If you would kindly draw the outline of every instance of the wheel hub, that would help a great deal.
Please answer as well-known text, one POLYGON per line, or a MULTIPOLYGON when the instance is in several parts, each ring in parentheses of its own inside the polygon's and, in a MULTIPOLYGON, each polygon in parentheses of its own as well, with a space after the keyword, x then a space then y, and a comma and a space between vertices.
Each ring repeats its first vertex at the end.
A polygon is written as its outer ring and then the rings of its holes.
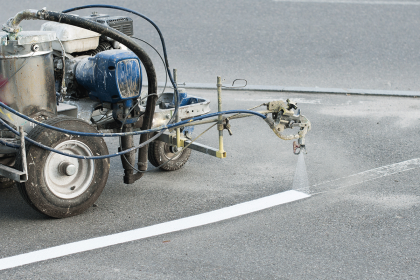
MULTIPOLYGON (((44 176, 48 187, 52 193, 58 197, 65 199, 72 199, 84 193, 89 186, 94 176, 94 161, 92 160, 79 159, 67 157, 56 153, 51 152, 47 158, 44 169, 44 176)), ((66 153, 84 156, 93 156, 92 152, 87 145, 80 141, 74 140, 69 140, 61 143, 54 148, 63 152, 66 153)))
POLYGON ((175 160, 180 157, 182 153, 180 152, 182 149, 182 147, 170 146, 169 144, 165 144, 164 149, 164 153, 166 158, 169 159, 175 160))
POLYGON ((69 162, 61 162, 58 167, 59 172, 64 175, 71 176, 75 174, 77 170, 76 166, 73 164, 69 162))

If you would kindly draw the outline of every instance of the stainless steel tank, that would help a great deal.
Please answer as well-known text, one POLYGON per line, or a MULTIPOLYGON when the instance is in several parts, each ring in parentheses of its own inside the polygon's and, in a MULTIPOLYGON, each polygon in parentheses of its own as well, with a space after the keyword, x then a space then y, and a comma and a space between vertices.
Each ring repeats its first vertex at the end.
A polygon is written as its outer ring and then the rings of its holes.
MULTIPOLYGON (((0 32, 0 101, 14 109, 26 115, 39 120, 56 115, 57 111, 55 90, 52 42, 56 39, 55 32, 33 31, 27 32, 23 31, 17 34, 16 40, 10 40, 5 32, 0 32)), ((26 131, 30 128, 30 124, 21 118, 16 116, 8 111, 0 108, 0 117, 16 126, 24 126, 26 131)))

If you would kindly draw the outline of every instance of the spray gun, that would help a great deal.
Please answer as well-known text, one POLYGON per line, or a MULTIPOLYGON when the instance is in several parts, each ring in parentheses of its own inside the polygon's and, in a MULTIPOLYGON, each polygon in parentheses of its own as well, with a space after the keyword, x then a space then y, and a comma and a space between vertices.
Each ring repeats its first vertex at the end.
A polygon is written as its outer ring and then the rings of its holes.
POLYGON ((270 127, 278 137, 284 140, 291 140, 298 139, 298 142, 294 141, 293 144, 293 150, 294 154, 298 155, 302 151, 306 152, 305 138, 306 134, 311 128, 311 124, 309 120, 303 115, 301 115, 301 111, 297 107, 297 103, 290 101, 288 98, 285 102, 281 100, 277 101, 272 101, 267 104, 267 108, 272 114, 272 118, 267 117, 265 120, 270 127), (287 128, 294 128, 299 126, 300 130, 297 134, 286 135, 282 132, 287 128))

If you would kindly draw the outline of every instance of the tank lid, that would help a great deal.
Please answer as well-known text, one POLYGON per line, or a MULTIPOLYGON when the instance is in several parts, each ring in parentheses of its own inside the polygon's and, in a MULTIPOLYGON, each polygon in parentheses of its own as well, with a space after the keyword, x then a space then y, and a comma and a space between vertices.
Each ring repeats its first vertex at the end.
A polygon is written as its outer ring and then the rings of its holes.
POLYGON ((70 25, 61 23, 53 22, 46 22, 41 26, 41 30, 46 31, 52 31, 56 32, 58 38, 63 42, 67 41, 71 41, 96 37, 100 37, 102 35, 101 34, 94 32, 90 30, 70 25))
MULTIPOLYGON (((25 45, 37 43, 50 42, 56 40, 56 36, 55 32, 49 31, 23 31, 19 33, 18 33, 17 37, 18 45, 25 45)), ((3 40, 6 40, 7 36, 7 32, 0 32, 1 43, 2 42, 3 44, 3 40)))

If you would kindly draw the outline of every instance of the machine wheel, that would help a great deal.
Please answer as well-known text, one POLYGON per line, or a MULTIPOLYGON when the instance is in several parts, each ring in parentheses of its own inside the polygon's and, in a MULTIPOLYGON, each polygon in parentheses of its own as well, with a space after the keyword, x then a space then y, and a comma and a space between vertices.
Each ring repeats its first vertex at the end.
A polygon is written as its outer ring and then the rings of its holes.
MULTIPOLYGON (((173 157, 174 157, 175 153, 172 146, 164 142, 160 141, 154 141, 149 144, 148 154, 148 158, 150 162, 153 166, 157 167, 164 163, 173 157)), ((188 149, 183 149, 183 151, 177 155, 174 159, 170 161, 166 164, 160 167, 161 170, 168 171, 174 171, 180 169, 188 160, 191 154, 191 150, 187 148, 188 149)))
MULTIPOLYGON (((80 214, 93 205, 106 185, 110 166, 109 159, 89 160, 72 158, 48 151, 37 146, 28 144, 26 150, 27 154, 28 182, 18 184, 19 191, 28 204, 36 210, 51 217, 58 218, 63 218, 80 214)), ((71 135, 48 129, 38 125, 29 133, 28 137, 42 144, 67 153, 88 156, 107 155, 108 151, 106 144, 101 137, 87 137, 71 135)), ((96 129, 81 119, 61 116, 44 121, 46 124, 75 131, 97 133, 96 129)))

